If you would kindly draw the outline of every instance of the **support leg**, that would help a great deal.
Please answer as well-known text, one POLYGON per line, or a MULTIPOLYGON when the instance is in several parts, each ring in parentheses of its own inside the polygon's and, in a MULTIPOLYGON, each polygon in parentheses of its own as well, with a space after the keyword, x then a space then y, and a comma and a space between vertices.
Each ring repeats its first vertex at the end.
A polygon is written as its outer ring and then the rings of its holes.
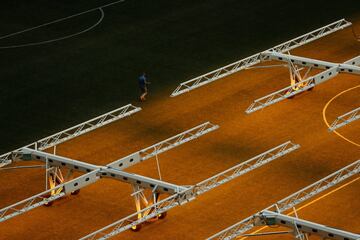
MULTIPOLYGON (((64 179, 64 177, 60 168, 61 167, 51 167, 46 169, 46 190, 51 189, 55 189, 58 185, 70 180, 73 178, 73 170, 69 168, 66 175, 64 179)), ((51 196, 56 195, 64 191, 63 186, 59 188, 51 191, 51 193, 47 196, 43 196, 47 198, 51 196)), ((79 193, 79 189, 70 193, 73 195, 75 195, 79 193)), ((46 203, 45 206, 51 206, 53 203, 53 201, 46 203)))
MULTIPOLYGON (((142 218, 142 214, 140 213, 141 207, 141 194, 143 190, 137 185, 133 185, 133 189, 134 193, 132 194, 134 198, 136 210, 138 213, 137 218, 140 219, 142 218)), ((137 232, 141 230, 142 225, 140 224, 134 226, 130 229, 134 232, 137 232)))

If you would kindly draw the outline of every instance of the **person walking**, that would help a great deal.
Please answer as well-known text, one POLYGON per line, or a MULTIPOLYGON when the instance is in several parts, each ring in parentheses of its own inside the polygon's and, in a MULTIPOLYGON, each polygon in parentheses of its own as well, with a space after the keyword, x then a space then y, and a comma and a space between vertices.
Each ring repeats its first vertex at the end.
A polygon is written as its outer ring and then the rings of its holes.
POLYGON ((138 82, 141 93, 140 97, 140 101, 144 101, 146 100, 146 96, 148 93, 148 89, 147 85, 148 85, 151 83, 147 81, 146 73, 143 73, 140 77, 139 75, 138 82))

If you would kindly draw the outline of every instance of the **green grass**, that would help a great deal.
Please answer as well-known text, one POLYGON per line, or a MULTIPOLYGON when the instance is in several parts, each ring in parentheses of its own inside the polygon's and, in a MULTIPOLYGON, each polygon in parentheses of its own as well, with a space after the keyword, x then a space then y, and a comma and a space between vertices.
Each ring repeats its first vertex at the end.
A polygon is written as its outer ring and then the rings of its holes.
MULTIPOLYGON (((0 144, 0 153, 11 150, 83 121, 131 102, 136 103, 138 95, 137 76, 143 71, 147 72, 152 83, 150 101, 152 97, 166 97, 170 94, 169 89, 174 88, 181 82, 262 50, 344 17, 350 17, 360 13, 360 0, 346 0, 336 5, 324 0, 317 1, 261 0, 155 0, 129 0, 124 3, 105 8, 105 17, 103 22, 93 30, 77 37, 48 45, 15 49, 0 50, 0 107, 1 111, 0 124, 1 139, 0 144)), ((0 18, 0 36, 34 26, 111 2, 112 1, 23 1, 8 0, 1 3, 0 18)), ((93 12, 88 14, 0 41, 0 46, 46 40, 77 32, 95 23, 99 17, 99 12, 93 12)))

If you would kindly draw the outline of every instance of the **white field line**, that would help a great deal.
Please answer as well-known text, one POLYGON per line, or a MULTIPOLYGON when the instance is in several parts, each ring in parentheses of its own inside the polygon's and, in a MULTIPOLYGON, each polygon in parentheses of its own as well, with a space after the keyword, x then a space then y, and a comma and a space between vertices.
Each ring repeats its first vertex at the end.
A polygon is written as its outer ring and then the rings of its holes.
POLYGON ((15 45, 4 46, 0 46, 0 49, 7 49, 18 48, 22 47, 35 46, 42 45, 59 41, 71 38, 82 34, 87 32, 91 30, 100 24, 104 18, 104 12, 102 8, 99 8, 101 15, 99 19, 96 23, 89 27, 79 32, 61 37, 59 38, 52 39, 43 41, 30 43, 15 45))
POLYGON ((65 39, 76 36, 83 33, 88 31, 100 24, 104 17, 104 13, 102 8, 117 4, 118 3, 125 2, 125 0, 120 0, 94 8, 75 14, 62 18, 42 24, 39 25, 34 27, 29 28, 19 31, 5 35, 0 37, 0 41, 1 40, 14 36, 27 32, 46 26, 76 17, 87 13, 95 11, 100 10, 101 14, 101 16, 97 23, 96 23, 90 27, 80 32, 63 37, 56 39, 49 40, 35 43, 23 44, 22 45, 6 46, 0 47, 0 49, 9 48, 14 48, 18 47, 31 46, 48 43, 65 39))

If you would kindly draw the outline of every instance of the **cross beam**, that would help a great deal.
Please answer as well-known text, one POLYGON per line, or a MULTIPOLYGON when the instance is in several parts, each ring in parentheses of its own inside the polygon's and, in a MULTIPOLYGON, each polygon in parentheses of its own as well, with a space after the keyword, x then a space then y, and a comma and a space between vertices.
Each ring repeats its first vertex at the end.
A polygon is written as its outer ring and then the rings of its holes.
POLYGON ((331 125, 329 129, 329 131, 333 131, 350 123, 356 120, 360 119, 360 107, 358 108, 357 108, 336 118, 336 119, 331 125))
POLYGON ((330 62, 314 59, 286 54, 281 53, 272 51, 265 51, 262 55, 262 60, 265 61, 280 61, 289 63, 290 62, 293 64, 308 67, 316 68, 325 70, 333 67, 337 67, 339 72, 345 72, 349 73, 360 74, 360 67, 345 63, 341 64, 342 63, 336 63, 330 62))
MULTIPOLYGON (((215 81, 222 78, 248 68, 261 62, 261 52, 244 59, 235 62, 205 74, 182 83, 172 92, 171 97, 174 97, 179 95, 190 91, 215 81)), ((283 52, 287 52, 291 50, 316 40, 320 38, 335 32, 344 29, 352 24, 344 19, 340 20, 332 23, 296 38, 281 44, 269 49, 271 51, 283 52)))
POLYGON ((69 169, 76 170, 83 172, 90 172, 99 169, 98 175, 102 177, 112 178, 123 182, 138 185, 143 188, 147 188, 153 190, 158 191, 156 192, 173 194, 181 191, 187 188, 150 178, 135 174, 129 173, 116 169, 114 169, 109 166, 99 166, 64 157, 55 155, 48 153, 30 149, 23 149, 22 159, 31 160, 37 160, 45 162, 47 161, 49 166, 64 167, 69 169))
POLYGON ((82 238, 80 240, 99 239, 108 239, 124 231, 136 226, 173 208, 187 203, 195 199, 199 195, 204 193, 218 186, 236 178, 273 160, 289 153, 299 148, 299 145, 290 142, 286 142, 249 160, 244 162, 210 178, 197 184, 182 192, 172 195, 167 198, 160 201, 128 216, 117 221, 82 238), (141 215, 145 212, 150 212, 150 213, 141 218, 137 218, 137 216, 141 215))
POLYGON ((13 157, 12 160, 15 161, 40 161, 46 163, 46 161, 49 166, 60 167, 64 167, 82 172, 89 172, 94 170, 100 168, 100 166, 80 161, 65 157, 48 153, 43 151, 35 150, 28 148, 24 148, 19 151, 13 153, 13 157))
MULTIPOLYGON (((339 170, 316 182, 283 199, 263 210, 277 211, 277 213, 281 213, 294 207, 299 204, 304 202, 320 193, 325 191, 339 183, 344 181, 355 175, 360 173, 360 160, 358 160, 353 163, 339 170)), ((252 229, 255 225, 254 218, 250 216, 231 226, 212 236, 207 239, 210 240, 216 240, 214 239, 223 240, 228 240, 236 238, 243 235, 246 232, 252 229)))
POLYGON ((324 239, 345 240, 343 239, 350 240, 360 240, 360 235, 353 233, 333 228, 323 225, 295 217, 293 217, 279 213, 271 211, 265 210, 254 216, 255 226, 281 226, 293 229, 295 236, 302 236, 304 233, 317 235, 324 239))
POLYGON ((180 192, 187 189, 186 187, 181 186, 166 182, 166 181, 159 180, 140 175, 131 173, 128 173, 120 170, 114 169, 107 167, 109 168, 101 168, 100 173, 102 177, 112 178, 126 183, 139 186, 144 189, 149 189, 153 191, 154 192, 162 193, 173 194, 180 192))
POLYGON ((284 88, 261 98, 257 99, 249 106, 245 112, 249 114, 284 100, 311 89, 317 85, 326 81, 336 76, 341 72, 350 71, 357 74, 360 74, 360 67, 354 65, 360 65, 360 56, 356 57, 351 59, 347 61, 343 64, 337 65, 332 66, 328 65, 326 70, 306 79, 299 82, 295 84, 284 88))
POLYGON ((146 188, 161 193, 174 194, 186 190, 187 188, 155 179, 131 173, 126 172, 108 167, 98 166, 71 159, 29 149, 25 149, 24 155, 29 160, 33 160, 48 161, 48 166, 60 166, 78 170, 87 173, 74 179, 54 187, 50 189, 4 208, 0 210, 0 222, 4 221, 43 205, 62 197, 97 181, 102 177, 110 178, 130 184, 139 186, 145 189, 146 188), (29 158, 31 155, 32 159, 29 158))
POLYGON ((77 125, 52 135, 39 140, 23 147, 7 153, 0 156, 0 168, 11 163, 11 159, 12 153, 18 151, 23 148, 32 148, 38 150, 44 150, 49 148, 54 147, 59 144, 79 136, 94 130, 98 128, 116 121, 123 118, 131 115, 141 110, 141 108, 129 104, 99 116, 77 125))
POLYGON ((40 151, 28 148, 24 148, 12 153, 9 157, 12 161, 26 161, 35 160, 44 162, 51 167, 65 167, 70 170, 74 170, 87 173, 68 182, 56 186, 50 189, 0 210, 0 222, 33 209, 36 207, 49 203, 70 193, 97 181, 101 177, 113 178, 120 181, 134 185, 160 193, 174 194, 186 190, 187 188, 173 184, 139 175, 125 172, 122 170, 141 161, 145 160, 188 142, 217 129, 220 126, 206 122, 202 124, 177 135, 126 157, 104 166, 100 166, 40 151), (137 160, 132 156, 138 156, 137 160))

